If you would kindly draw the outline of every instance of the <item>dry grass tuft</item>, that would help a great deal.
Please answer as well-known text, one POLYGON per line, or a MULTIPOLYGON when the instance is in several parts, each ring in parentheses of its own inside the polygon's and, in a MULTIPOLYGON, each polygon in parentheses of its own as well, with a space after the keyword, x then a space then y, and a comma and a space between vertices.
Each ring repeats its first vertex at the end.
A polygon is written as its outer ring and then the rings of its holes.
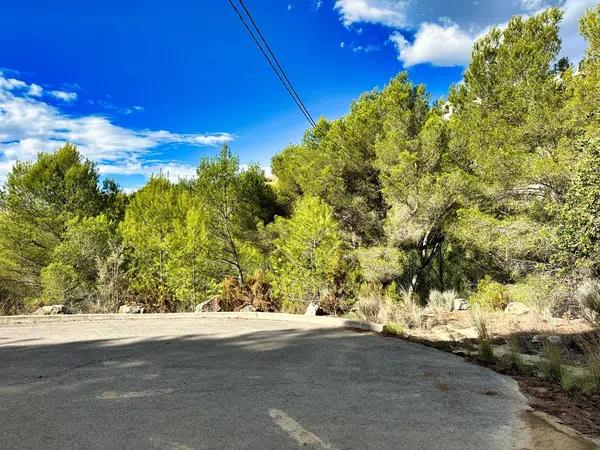
POLYGON ((482 361, 487 363, 491 363, 495 361, 495 357, 491 340, 491 335, 488 324, 488 315, 483 307, 473 307, 470 312, 471 321, 477 332, 479 344, 479 356, 482 361))
POLYGON ((600 392, 600 330, 590 335, 582 337, 577 341, 584 354, 586 359, 586 368, 588 372, 586 377, 583 383, 582 390, 590 394, 596 392, 600 392))
POLYGON ((453 290, 441 292, 437 290, 430 291, 427 306, 429 308, 434 312, 437 313, 449 312, 453 310, 455 301, 458 297, 457 293, 453 290))

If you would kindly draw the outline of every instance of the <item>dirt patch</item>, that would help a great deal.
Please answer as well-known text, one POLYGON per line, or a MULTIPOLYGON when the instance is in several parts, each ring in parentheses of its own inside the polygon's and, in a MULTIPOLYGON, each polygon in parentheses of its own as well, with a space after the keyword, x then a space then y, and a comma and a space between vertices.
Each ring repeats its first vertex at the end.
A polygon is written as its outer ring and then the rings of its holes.
POLYGON ((513 376, 518 382, 521 390, 526 396, 531 407, 544 412, 558 418, 560 423, 570 426, 586 436, 600 438, 600 395, 587 396, 577 391, 566 392, 557 385, 544 380, 529 377, 513 376))
POLYGON ((539 417, 534 413, 528 412, 523 415, 528 430, 532 440, 522 448, 526 449, 561 450, 596 450, 598 447, 585 439, 562 432, 551 425, 547 421, 539 417))
MULTIPOLYGON (((488 319, 488 325, 492 338, 493 348, 498 358, 494 364, 483 364, 477 357, 477 334, 472 325, 469 313, 463 310, 430 317, 428 327, 407 330, 403 338, 458 355, 474 363, 485 366, 516 379, 530 406, 537 411, 541 411, 558 419, 558 422, 574 429, 585 436, 596 439, 600 438, 600 394, 586 395, 576 390, 566 391, 557 383, 540 378, 540 362, 544 354, 544 338, 550 336, 558 336, 562 350, 563 363, 577 370, 584 362, 583 355, 578 343, 581 337, 594 331, 586 321, 563 318, 543 318, 534 314, 514 316, 501 312, 491 314, 488 319), (515 342, 523 359, 532 364, 525 370, 515 371, 509 368, 503 359, 507 354, 510 342, 513 346, 515 342)), ((573 447, 558 447, 553 444, 543 445, 543 441, 551 442, 543 432, 536 438, 541 441, 534 447, 547 449, 562 448, 595 448, 583 444, 573 447)), ((498 393, 482 392, 481 395, 497 395, 498 393)))

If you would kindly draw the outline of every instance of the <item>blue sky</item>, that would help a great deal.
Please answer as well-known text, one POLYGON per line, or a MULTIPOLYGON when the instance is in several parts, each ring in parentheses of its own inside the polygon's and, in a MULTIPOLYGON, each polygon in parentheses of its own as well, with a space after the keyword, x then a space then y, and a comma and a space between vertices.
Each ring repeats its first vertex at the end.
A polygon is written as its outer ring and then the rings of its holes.
MULTIPOLYGON (((0 18, 0 182, 16 160, 32 160, 37 152, 52 150, 66 140, 78 144, 83 154, 97 162, 102 174, 116 179, 124 187, 132 190, 144 183, 150 174, 161 170, 172 178, 191 176, 200 157, 214 154, 222 143, 229 143, 243 163, 255 162, 267 167, 273 155, 289 144, 298 141, 308 125, 246 33, 226 0, 86 0, 22 0, 4 4, 0 18)), ((585 49, 577 31, 577 19, 595 0, 252 0, 245 1, 313 116, 334 119, 346 113, 352 100, 365 91, 382 86, 399 71, 407 69, 413 82, 426 84, 434 99, 445 94, 450 84, 460 81, 474 40, 492 26, 504 24, 513 14, 532 14, 548 6, 560 6, 566 14, 561 32, 566 54, 577 62, 585 49)))

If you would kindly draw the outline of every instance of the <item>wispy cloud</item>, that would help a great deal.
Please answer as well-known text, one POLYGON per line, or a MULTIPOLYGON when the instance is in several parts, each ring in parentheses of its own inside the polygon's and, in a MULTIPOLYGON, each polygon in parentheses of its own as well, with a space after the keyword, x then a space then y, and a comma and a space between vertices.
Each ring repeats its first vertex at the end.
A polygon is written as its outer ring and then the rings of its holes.
MULTIPOLYGON (((57 90, 53 90, 48 92, 49 95, 63 101, 67 103, 69 103, 73 102, 77 100, 77 93, 73 92, 69 92, 57 90)), ((36 85, 36 89, 40 87, 36 85)))
MULTIPOLYGON (((0 181, 4 180, 8 172, 16 160, 31 160, 41 151, 52 151, 66 142, 71 142, 78 146, 83 155, 97 162, 102 173, 107 174, 132 174, 148 175, 161 170, 180 176, 190 174, 190 167, 170 161, 159 161, 151 159, 157 148, 163 146, 183 144, 201 147, 218 145, 230 142, 235 138, 230 133, 176 133, 164 130, 136 130, 116 125, 106 117, 98 115, 75 116, 66 114, 58 107, 41 100, 43 90, 40 86, 12 78, 5 78, 0 72, 0 181)), ((49 94, 64 101, 67 99, 49 94)))

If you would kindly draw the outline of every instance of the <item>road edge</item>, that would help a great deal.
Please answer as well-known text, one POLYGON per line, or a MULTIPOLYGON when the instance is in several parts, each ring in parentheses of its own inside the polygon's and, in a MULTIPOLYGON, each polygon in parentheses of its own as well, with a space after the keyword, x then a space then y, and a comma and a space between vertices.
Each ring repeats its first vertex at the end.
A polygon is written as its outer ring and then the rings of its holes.
POLYGON ((375 323, 359 321, 329 316, 307 316, 294 314, 278 313, 252 312, 206 312, 204 313, 161 313, 139 314, 79 314, 49 315, 45 316, 37 315, 0 316, 0 325, 63 322, 75 322, 117 320, 131 320, 178 319, 203 318, 252 319, 293 322, 311 324, 329 328, 340 328, 383 333, 383 325, 375 323))

